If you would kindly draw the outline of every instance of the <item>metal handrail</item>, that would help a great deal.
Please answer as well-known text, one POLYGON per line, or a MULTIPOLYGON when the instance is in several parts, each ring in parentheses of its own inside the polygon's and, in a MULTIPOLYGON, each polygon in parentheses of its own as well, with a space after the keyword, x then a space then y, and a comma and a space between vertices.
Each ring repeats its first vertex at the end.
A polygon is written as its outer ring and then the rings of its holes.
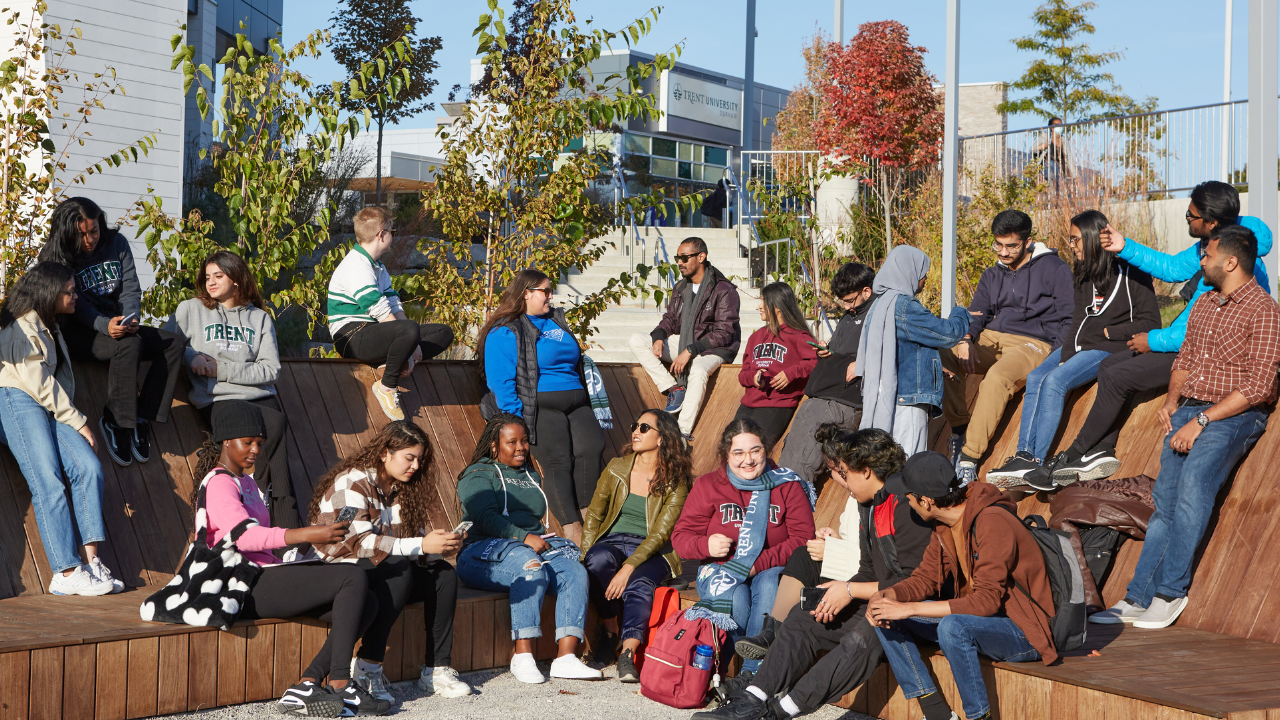
MULTIPOLYGON (((627 223, 623 228, 623 234, 628 244, 627 251, 630 275, 634 276, 636 269, 636 245, 639 245, 641 258, 645 256, 647 252, 645 238, 639 234, 635 218, 635 213, 629 202, 629 194, 626 187, 625 178, 620 163, 615 163, 613 171, 618 184, 620 196, 626 208, 627 223)), ((642 293, 641 300, 641 309, 645 308, 646 300, 642 293)))
MULTIPOLYGON (((1231 105, 1238 105, 1247 104, 1248 100, 1242 100, 1226 103, 1213 103, 1186 107, 1152 111, 1138 114, 1108 117, 1089 120, 1081 120, 1052 126, 1055 129, 1063 129, 1087 125, 1137 119, 1152 116, 1231 105)), ((1016 130, 1012 130, 968 136, 960 136, 958 140, 966 140, 1017 134, 1035 131, 1042 131, 1050 129, 1046 126, 1035 127, 1016 130)))

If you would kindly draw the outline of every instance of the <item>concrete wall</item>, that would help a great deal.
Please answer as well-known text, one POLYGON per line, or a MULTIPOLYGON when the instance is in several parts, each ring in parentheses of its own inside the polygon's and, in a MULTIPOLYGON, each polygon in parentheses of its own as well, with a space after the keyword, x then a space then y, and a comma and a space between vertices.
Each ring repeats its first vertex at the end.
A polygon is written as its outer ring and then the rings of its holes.
POLYGON ((996 106, 1007 100, 1007 85, 1001 81, 992 83, 962 83, 959 87, 958 110, 958 134, 962 137, 1007 131, 1007 116, 996 111, 996 106))

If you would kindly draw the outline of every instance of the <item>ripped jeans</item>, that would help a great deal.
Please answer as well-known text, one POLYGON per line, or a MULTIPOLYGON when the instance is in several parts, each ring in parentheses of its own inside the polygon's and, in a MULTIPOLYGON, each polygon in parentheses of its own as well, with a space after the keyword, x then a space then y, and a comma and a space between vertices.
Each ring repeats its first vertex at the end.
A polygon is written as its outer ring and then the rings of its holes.
POLYGON ((468 586, 482 590, 509 591, 513 640, 541 638, 541 609, 546 593, 556 596, 556 642, 571 635, 585 641, 584 627, 588 593, 588 573, 578 558, 577 548, 565 540, 554 541, 553 548, 540 556, 522 542, 500 538, 492 538, 474 542, 459 553, 456 570, 459 578, 468 586))

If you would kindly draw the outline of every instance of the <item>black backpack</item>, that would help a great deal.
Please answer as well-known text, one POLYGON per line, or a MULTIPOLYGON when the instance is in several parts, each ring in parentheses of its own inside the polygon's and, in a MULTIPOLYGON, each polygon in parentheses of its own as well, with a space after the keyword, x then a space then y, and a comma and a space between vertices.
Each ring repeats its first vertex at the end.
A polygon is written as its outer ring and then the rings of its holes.
POLYGON ((1083 575, 1079 562, 1067 532, 1050 528, 1042 516, 1032 514, 1021 520, 1040 547, 1044 558, 1054 606, 1051 610, 1041 607, 1025 588, 1015 582, 1017 588, 1050 619, 1050 627, 1055 648, 1060 652, 1077 649, 1084 644, 1087 632, 1087 614, 1083 575))

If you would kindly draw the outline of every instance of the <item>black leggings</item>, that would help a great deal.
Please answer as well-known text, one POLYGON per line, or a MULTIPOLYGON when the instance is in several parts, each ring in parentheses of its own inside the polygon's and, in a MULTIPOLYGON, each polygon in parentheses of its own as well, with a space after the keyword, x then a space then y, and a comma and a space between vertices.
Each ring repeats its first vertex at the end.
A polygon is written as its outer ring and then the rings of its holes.
POLYGON ((64 339, 72 359, 108 362, 107 398, 104 413, 121 428, 135 428, 137 418, 163 423, 167 421, 186 346, 184 339, 180 335, 146 326, 140 326, 138 332, 116 339, 73 320, 62 325, 64 339), (152 361, 139 393, 137 375, 140 363, 145 361, 152 361))
POLYGON ((602 456, 604 448, 604 435, 591 407, 589 396, 584 389, 566 391, 538 392, 536 430, 538 442, 531 450, 540 466, 544 489, 551 511, 562 525, 581 522, 579 510, 590 505, 602 468, 602 456))
POLYGON ((388 638, 392 627, 406 605, 423 601, 428 634, 423 661, 425 668, 450 666, 454 619, 458 582, 454 569, 448 562, 436 561, 420 567, 414 559, 390 556, 376 566, 364 558, 355 564, 365 570, 369 589, 378 601, 377 614, 373 622, 364 633, 358 657, 370 662, 381 663, 384 659, 388 638))
MULTIPOLYGON (((258 407, 262 414, 266 431, 265 443, 261 448, 259 466, 254 468, 254 478, 259 487, 268 493, 270 499, 269 506, 272 527, 295 528, 304 526, 301 519, 288 465, 287 443, 283 442, 288 425, 287 419, 274 395, 250 401, 240 400, 224 400, 220 402, 248 402, 258 407)), ((215 402, 197 410, 204 424, 212 429, 212 412, 215 402)))
POLYGON ((768 448, 776 445, 786 431, 798 406, 786 407, 749 407, 741 404, 733 419, 749 418, 759 423, 766 436, 763 440, 768 448))
POLYGON ((435 324, 419 324, 410 320, 395 320, 383 322, 371 322, 349 325, 342 328, 334 339, 335 350, 344 358, 356 359, 373 366, 386 365, 381 383, 388 388, 397 388, 401 372, 417 347, 422 349, 424 360, 437 356, 450 346, 454 339, 453 331, 447 325, 435 324))
POLYGON ((372 623, 378 611, 378 601, 368 589, 365 571, 354 565, 310 563, 265 568, 253 588, 238 619, 286 618, 304 616, 329 622, 331 626, 325 642, 302 676, 318 680, 349 680, 351 659, 356 641, 372 623))
POLYGON ((1086 419, 1071 447, 1072 451, 1084 454, 1097 447, 1114 453, 1122 424, 1124 410, 1136 393, 1168 387, 1177 353, 1151 352, 1141 354, 1126 350, 1113 353, 1100 363, 1097 378, 1097 390, 1094 402, 1086 419))

